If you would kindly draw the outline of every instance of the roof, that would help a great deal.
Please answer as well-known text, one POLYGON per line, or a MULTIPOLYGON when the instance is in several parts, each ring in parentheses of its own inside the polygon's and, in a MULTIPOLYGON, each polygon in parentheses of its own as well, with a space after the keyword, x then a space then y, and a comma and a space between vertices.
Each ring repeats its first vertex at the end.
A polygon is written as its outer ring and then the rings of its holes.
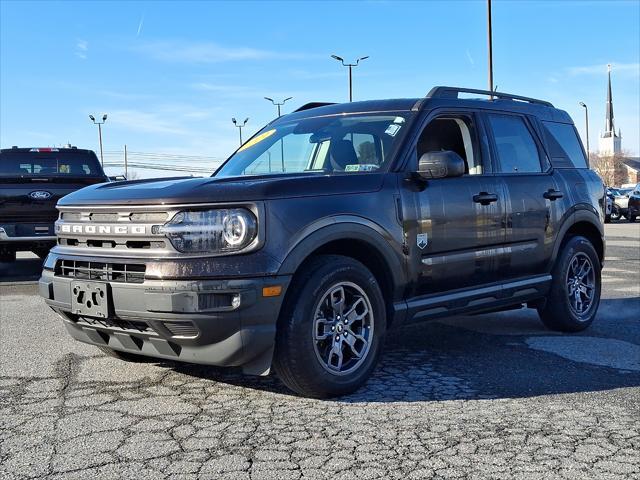
POLYGON ((569 115, 564 111, 542 103, 533 103, 501 98, 448 98, 442 97, 432 98, 427 97, 360 101, 347 103, 324 104, 318 102, 319 106, 312 108, 305 104, 304 109, 283 116, 275 120, 273 124, 310 117, 373 112, 383 112, 418 111, 437 107, 456 106, 477 109, 496 109, 518 113, 530 114, 535 115, 542 120, 554 121, 564 123, 573 123, 569 115))
POLYGON ((30 152, 37 153, 39 151, 43 153, 50 152, 79 152, 83 153, 92 152, 94 151, 87 149, 80 149, 76 147, 17 147, 16 146, 9 148, 1 149, 0 152, 5 153, 26 153, 30 152))
POLYGON ((631 158, 626 158, 622 160, 622 163, 633 170, 638 171, 640 171, 640 157, 629 157, 631 158))

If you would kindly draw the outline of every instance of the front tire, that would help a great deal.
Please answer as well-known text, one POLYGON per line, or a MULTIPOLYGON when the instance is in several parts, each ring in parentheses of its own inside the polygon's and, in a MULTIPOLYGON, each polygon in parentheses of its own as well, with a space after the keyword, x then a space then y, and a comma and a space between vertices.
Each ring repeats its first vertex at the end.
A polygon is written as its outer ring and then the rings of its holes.
POLYGON ((279 321, 274 358, 274 368, 279 377, 288 388, 304 396, 318 398, 325 398, 352 393, 366 382, 377 363, 383 344, 386 328, 386 312, 384 299, 379 285, 374 275, 361 263, 351 258, 337 255, 322 255, 313 259, 295 279, 289 292, 279 321))
POLYGON ((538 309, 541 320, 548 329, 565 332, 579 332, 590 326, 594 319, 600 302, 601 286, 601 265, 597 254, 592 244, 586 237, 576 236, 569 239, 559 254, 552 272, 552 280, 551 287, 544 306, 538 309))
POLYGON ((637 215, 631 215, 629 214, 627 218, 628 218, 628 222, 633 223, 635 222, 637 217, 635 216, 637 215))

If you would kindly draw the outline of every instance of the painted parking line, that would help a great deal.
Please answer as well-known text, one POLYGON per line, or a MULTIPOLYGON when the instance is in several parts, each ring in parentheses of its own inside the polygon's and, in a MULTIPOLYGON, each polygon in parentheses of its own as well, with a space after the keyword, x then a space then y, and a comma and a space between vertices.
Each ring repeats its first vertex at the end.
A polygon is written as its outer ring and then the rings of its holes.
POLYGON ((575 362, 607 367, 627 371, 640 371, 640 346, 629 342, 609 338, 565 336, 539 336, 527 338, 525 341, 529 348, 554 354, 575 362))

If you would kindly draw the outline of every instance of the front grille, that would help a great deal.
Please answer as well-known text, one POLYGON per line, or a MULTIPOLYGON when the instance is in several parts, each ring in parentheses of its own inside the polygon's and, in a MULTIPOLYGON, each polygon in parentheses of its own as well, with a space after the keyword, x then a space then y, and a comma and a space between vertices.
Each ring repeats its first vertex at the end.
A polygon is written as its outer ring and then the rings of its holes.
POLYGON ((177 252, 163 234, 158 234, 158 227, 164 224, 174 215, 176 211, 140 211, 135 208, 131 209, 124 207, 120 210, 113 210, 109 209, 105 211, 91 208, 67 211, 63 207, 59 219, 56 223, 56 234, 58 238, 58 245, 64 248, 65 253, 74 254, 89 250, 94 253, 109 251, 109 256, 120 256, 133 255, 139 257, 159 256, 177 252))
POLYGON ((94 327, 100 327, 112 330, 120 330, 128 332, 136 332, 157 335, 155 331, 145 322, 139 321, 134 321, 112 318, 104 318, 86 317, 82 316, 78 318, 76 323, 94 327))
POLYGON ((146 265, 142 264, 118 263, 93 262, 89 261, 68 260, 58 260, 55 269, 55 275, 70 278, 88 280, 99 280, 112 282, 131 283, 135 283, 140 284, 144 282, 144 277, 146 269, 146 265))

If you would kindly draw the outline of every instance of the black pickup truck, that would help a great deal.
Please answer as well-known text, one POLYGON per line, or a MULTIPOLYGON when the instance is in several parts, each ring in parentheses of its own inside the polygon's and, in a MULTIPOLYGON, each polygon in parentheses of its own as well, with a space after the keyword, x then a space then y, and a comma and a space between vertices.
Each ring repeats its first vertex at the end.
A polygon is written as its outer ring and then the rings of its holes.
POLYGON ((12 148, 0 150, 0 261, 13 261, 17 251, 32 251, 42 258, 46 256, 49 250, 56 242, 54 224, 58 217, 56 204, 61 197, 86 186, 108 181, 93 151, 75 148, 12 148))
POLYGON ((210 178, 137 180, 87 187, 60 200, 56 231, 60 241, 47 258, 39 285, 41 295, 61 317, 71 336, 127 361, 150 357, 221 366, 242 366, 245 373, 266 374, 272 368, 293 391, 316 398, 350 393, 365 382, 380 356, 387 329, 445 316, 527 307, 536 309, 547 328, 565 332, 582 331, 593 322, 598 308, 605 247, 603 226, 605 193, 601 179, 588 167, 587 158, 570 116, 545 101, 502 93, 436 86, 425 98, 368 101, 343 104, 309 104, 270 123, 238 149, 210 178), (459 98, 459 94, 475 94, 485 99, 459 98))

